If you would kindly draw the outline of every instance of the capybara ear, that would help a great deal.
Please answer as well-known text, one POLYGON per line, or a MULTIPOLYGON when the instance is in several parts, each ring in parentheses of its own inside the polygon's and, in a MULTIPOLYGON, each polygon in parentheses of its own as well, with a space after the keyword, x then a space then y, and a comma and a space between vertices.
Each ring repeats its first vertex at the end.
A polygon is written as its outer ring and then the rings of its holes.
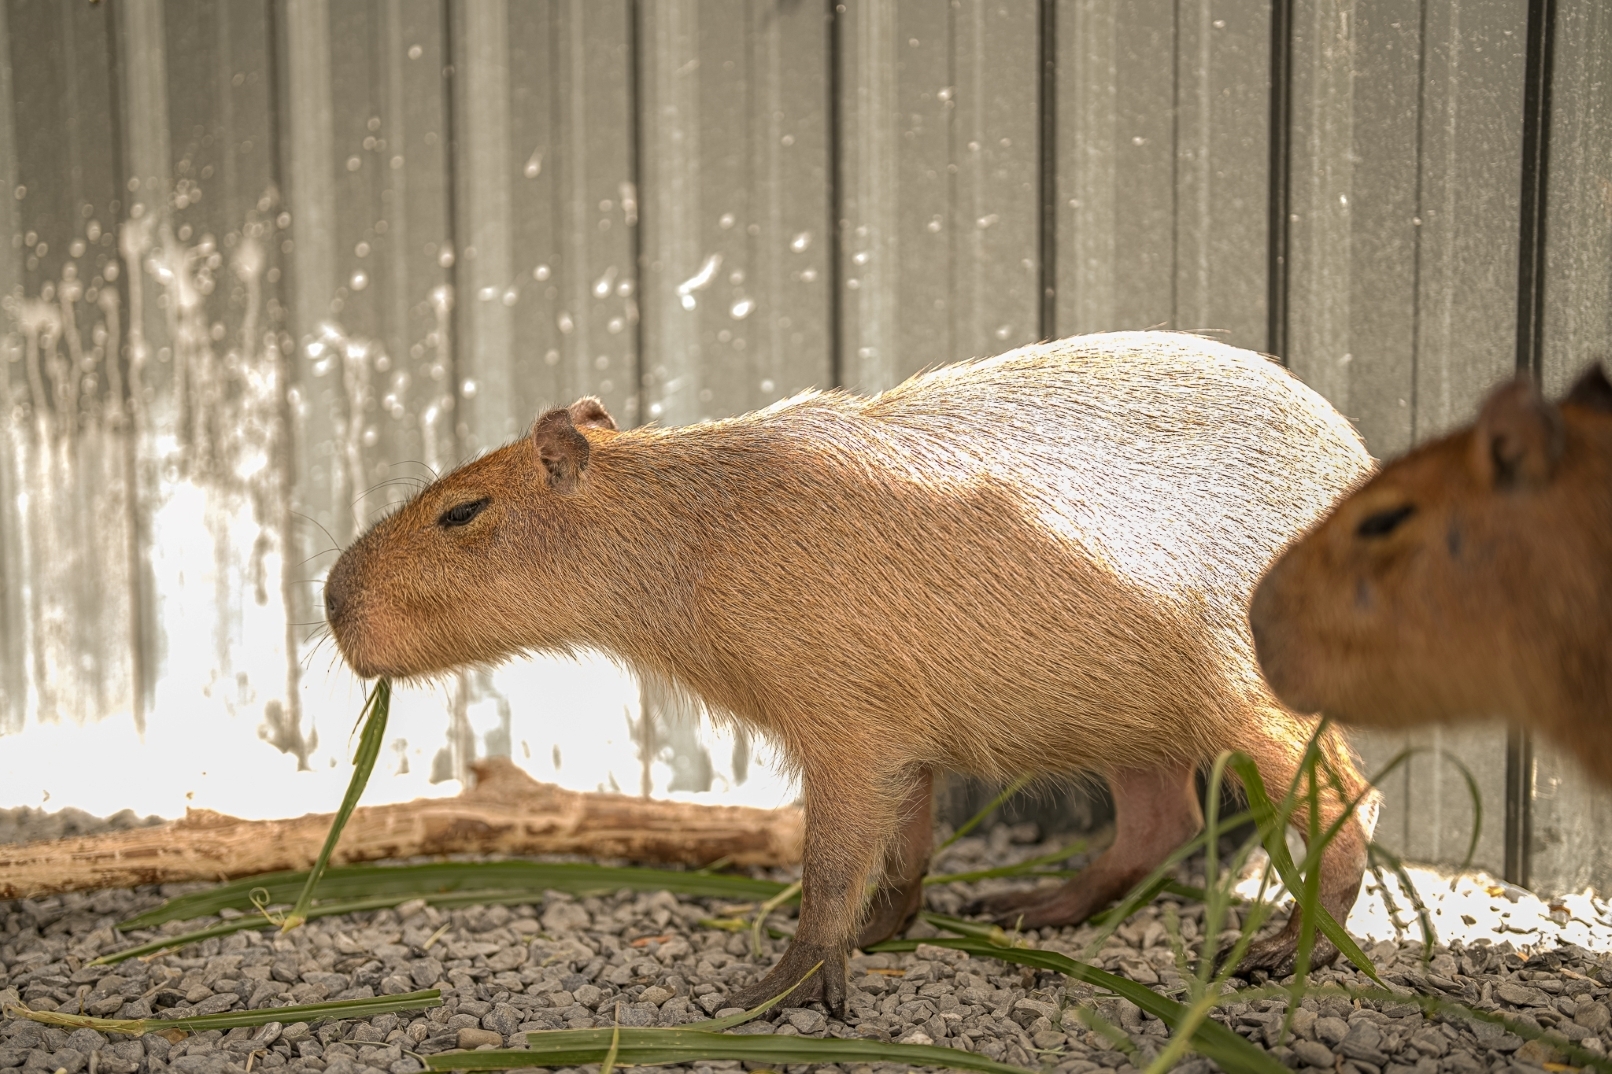
POLYGON ((1519 379, 1496 391, 1486 403, 1473 431, 1471 464, 1479 480, 1498 488, 1538 488, 1549 481, 1564 447, 1564 430, 1559 410, 1544 401, 1530 380, 1519 379))
POLYGON ((589 427, 612 431, 616 431, 618 426, 597 397, 586 396, 573 403, 568 409, 572 421, 577 428, 589 427))
POLYGON ((1596 361, 1589 366, 1579 378, 1563 401, 1564 405, 1572 405, 1604 412, 1612 412, 1612 382, 1607 379, 1600 362, 1596 361))
POLYGON ((575 490, 588 463, 590 448, 588 441, 577 429, 568 410, 564 408, 555 408, 541 415, 534 424, 531 436, 539 460, 545 471, 549 486, 559 493, 569 493, 575 490))

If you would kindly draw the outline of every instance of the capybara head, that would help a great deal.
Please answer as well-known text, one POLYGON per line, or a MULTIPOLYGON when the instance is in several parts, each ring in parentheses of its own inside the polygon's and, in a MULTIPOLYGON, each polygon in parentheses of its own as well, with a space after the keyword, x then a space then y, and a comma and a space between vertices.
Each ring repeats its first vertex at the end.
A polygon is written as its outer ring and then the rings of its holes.
MULTIPOLYGON (((524 649, 564 644, 568 609, 562 595, 534 591, 533 579, 543 575, 541 557, 566 555, 566 535, 575 525, 575 501, 585 493, 593 438, 614 433, 616 425, 599 401, 590 397, 538 417, 529 435, 446 474, 374 526, 346 549, 328 576, 324 590, 327 620, 343 656, 360 676, 417 677, 468 664, 491 663, 524 649)), ((554 577, 565 576, 567 564, 552 564, 554 577)))
POLYGON ((1527 380, 1503 386, 1488 399, 1475 425, 1418 448, 1384 468, 1286 551, 1268 571, 1252 598, 1250 619, 1260 665, 1279 698, 1299 712, 1319 712, 1355 724, 1389 726, 1497 716, 1540 723, 1560 736, 1579 741, 1560 727, 1574 696, 1606 689, 1609 583, 1612 579, 1612 387, 1597 365, 1584 374, 1560 407, 1545 402, 1527 380))

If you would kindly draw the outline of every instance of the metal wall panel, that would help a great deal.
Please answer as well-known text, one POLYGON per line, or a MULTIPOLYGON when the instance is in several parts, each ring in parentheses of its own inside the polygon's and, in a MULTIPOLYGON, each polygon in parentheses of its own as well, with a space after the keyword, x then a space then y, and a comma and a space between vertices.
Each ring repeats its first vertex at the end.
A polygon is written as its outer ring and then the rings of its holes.
MULTIPOLYGON (((1561 395, 1590 361, 1612 361, 1612 155, 1612 9, 1597 0, 1557 0, 1547 202, 1543 384, 1549 397, 1561 395)), ((1549 744, 1535 740, 1536 771, 1531 848, 1531 882, 1545 890, 1578 891, 1591 884, 1604 892, 1612 883, 1612 794, 1585 774, 1573 759, 1549 744)))
POLYGON ((117 343, 97 333, 108 264, 117 260, 115 225, 120 210, 112 50, 113 25, 104 9, 36 3, 15 5, 7 12, 9 96, 6 213, 13 227, 5 251, 6 311, 12 332, 6 348, 8 432, 0 454, 6 484, 27 498, 9 500, 0 517, 12 560, 3 610, 5 629, 18 631, 0 649, 6 656, 0 728, 19 726, 26 713, 51 721, 133 703, 139 680, 128 536, 130 489, 117 429, 123 405, 117 343))
MULTIPOLYGON (((19 416, 26 377, 16 334, 8 330, 0 347, 0 420, 5 423, 0 438, 0 734, 16 734, 25 725, 29 687, 27 668, 29 652, 27 603, 24 598, 25 565, 20 492, 26 485, 26 475, 16 471, 21 445, 12 440, 18 428, 27 428, 19 416)), ((16 196, 6 197, 6 191, 15 191, 19 165, 18 148, 12 108, 3 106, 14 100, 11 23, 7 6, 0 3, 0 239, 19 233, 16 196)), ((8 242, 0 241, 0 295, 12 296, 22 289, 22 254, 8 242)))
POLYGON ((1157 75, 1174 68, 1176 9, 1174 0, 1063 0, 1057 10, 1057 329, 1059 334, 1165 327, 1175 324, 1175 81, 1157 75))
POLYGON ((568 404, 584 394, 598 394, 621 425, 638 422, 637 354, 638 348, 637 190, 634 174, 632 11, 628 3, 592 4, 568 0, 564 3, 513 5, 509 15, 510 126, 508 159, 512 215, 507 224, 514 238, 512 284, 485 300, 511 303, 516 344, 507 359, 513 363, 513 405, 516 424, 523 430, 543 408, 568 404))
POLYGON ((645 299, 644 382, 646 420, 675 424, 744 412, 832 378, 829 345, 827 78, 828 25, 822 9, 805 4, 679 1, 642 6, 642 63, 645 299))
POLYGON ((1037 161, 1039 40, 1036 12, 1030 4, 1008 6, 962 1, 950 4, 853 2, 839 17, 841 51, 842 327, 843 382, 858 391, 882 391, 922 367, 1005 350, 1040 336, 1037 161))
POLYGON ((908 353, 905 371, 962 358, 988 356, 1040 338, 1038 150, 1040 49, 1035 4, 1003 4, 993 0, 968 0, 953 9, 952 158, 956 169, 952 196, 951 291, 952 344, 947 351, 930 355, 908 353))
POLYGON ((1177 131, 1175 309, 1174 328, 1214 333, 1225 342, 1261 351, 1267 348, 1269 154, 1270 4, 1261 0, 1181 0, 1177 8, 1177 131))
MULTIPOLYGON (((1471 419, 1487 390, 1514 372, 1519 200, 1521 166, 1523 53, 1527 16, 1524 0, 1478 4, 1442 0, 1427 3, 1423 63, 1416 342, 1412 410, 1414 440, 1421 443, 1471 419)), ((1448 860, 1455 846, 1465 846, 1466 827, 1446 823, 1467 808, 1465 784, 1413 761, 1406 804, 1407 830, 1403 853, 1428 860, 1448 860)), ((1479 862, 1498 871, 1504 860, 1505 736, 1500 730, 1446 731, 1436 732, 1434 742, 1462 759, 1477 777, 1488 817, 1479 850, 1479 862)))
POLYGON ((1262 350, 1267 347, 1267 228, 1270 110, 1270 6, 1257 0, 1121 3, 1115 0, 1064 0, 1058 8, 1057 305, 1059 333, 1166 327, 1205 332, 1237 345, 1262 350))
MULTIPOLYGON (((820 6, 783 2, 676 0, 640 6, 640 83, 642 95, 644 321, 642 371, 643 421, 677 424, 743 413, 810 387, 831 387, 830 250, 828 49, 830 26, 820 6)), ((647 685, 636 733, 646 794, 656 765, 668 766, 668 791, 710 790, 718 767, 701 742, 700 711, 647 685)), ((732 781, 743 783, 745 759, 734 756, 732 781)))
MULTIPOLYGON (((539 409, 595 392, 623 424, 688 422, 746 411, 813 384, 880 390, 922 366, 999 351, 1039 336, 1039 280, 1050 269, 1060 333, 1157 326, 1210 331, 1256 350, 1285 337, 1288 364, 1356 421, 1374 452, 1387 457, 1463 421, 1514 364, 1526 0, 1294 0, 1290 40, 1273 43, 1270 0, 1055 0, 1056 41, 1041 42, 1037 4, 877 0, 807 3, 368 0, 215 5, 179 0, 93 5, 6 0, 0 32, 0 235, 0 280, 12 329, 0 346, 0 732, 32 719, 146 709, 182 663, 262 721, 273 744, 306 757, 297 668, 326 556, 421 477, 523 431, 539 409), (1054 144, 1040 145, 1039 62, 1055 56, 1054 144), (175 621, 206 621, 209 652, 163 653, 175 621), (1286 329, 1271 335, 1272 252, 1286 255, 1286 329), (1271 174, 1272 117, 1289 116, 1286 170, 1271 174), (1272 251, 1269 212, 1287 196, 1287 249, 1272 251), (1042 218, 1042 179, 1052 180, 1052 218, 1042 218), (1289 54, 1292 85, 1269 84, 1289 54)), ((1592 0, 1559 0, 1546 253, 1544 382, 1559 392, 1587 356, 1612 344, 1612 251, 1606 102, 1612 21, 1592 0)), ((1609 806, 1561 757, 1539 749, 1533 875, 1548 886, 1601 882, 1593 823, 1609 806)), ((1412 856, 1450 859, 1464 853, 1472 813, 1456 769, 1428 754, 1389 782, 1384 838, 1412 856)), ((690 713, 650 696, 633 731, 647 786, 707 788, 720 776, 690 713)), ((1500 866, 1506 751, 1498 731, 1361 737, 1369 768, 1408 744, 1451 751, 1473 769, 1486 795, 1482 863, 1500 866)), ((508 750, 512 693, 498 676, 476 675, 453 688, 449 759, 456 772, 477 748, 465 713, 483 704, 503 714, 483 748, 508 750)))
MULTIPOLYGON (((1346 0, 1305 0, 1295 5, 1289 366, 1357 423, 1374 454, 1387 458, 1470 418, 1488 386, 1511 375, 1515 360, 1517 233, 1521 140, 1524 4, 1395 3, 1365 5, 1346 0)), ((1387 787, 1380 836, 1389 847, 1417 858, 1457 861, 1466 849, 1473 817, 1465 782, 1439 751, 1458 757, 1478 779, 1486 815, 1477 860, 1498 872, 1504 862, 1505 738, 1503 730, 1442 730, 1410 736, 1355 735, 1369 769, 1406 747, 1422 750, 1387 787)))

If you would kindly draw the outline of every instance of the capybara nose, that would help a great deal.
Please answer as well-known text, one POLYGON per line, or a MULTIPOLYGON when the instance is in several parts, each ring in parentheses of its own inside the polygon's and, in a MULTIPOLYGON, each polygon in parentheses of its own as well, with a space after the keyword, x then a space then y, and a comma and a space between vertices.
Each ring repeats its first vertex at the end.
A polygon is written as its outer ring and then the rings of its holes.
POLYGON ((346 606, 348 595, 343 572, 333 571, 327 578, 324 588, 324 601, 327 620, 332 622, 336 620, 342 608, 346 606))

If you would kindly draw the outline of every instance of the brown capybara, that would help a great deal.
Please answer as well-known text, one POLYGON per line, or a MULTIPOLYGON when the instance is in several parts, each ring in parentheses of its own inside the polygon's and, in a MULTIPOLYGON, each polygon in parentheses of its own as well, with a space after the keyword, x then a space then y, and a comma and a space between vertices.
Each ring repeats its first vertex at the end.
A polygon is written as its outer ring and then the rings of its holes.
MULTIPOLYGON (((620 432, 594 399, 542 414, 528 436, 449 473, 352 544, 326 581, 327 614, 341 651, 359 675, 410 678, 536 651, 600 650, 772 739, 802 782, 807 816, 799 929, 781 961, 737 1001, 774 996, 822 961, 804 994, 843 1011, 847 951, 899 932, 917 910, 931 842, 931 774, 943 768, 1005 779, 1025 773, 1096 771, 1109 780, 1117 815, 1114 843, 1075 881, 995 903, 1000 920, 1036 926, 1078 922, 1122 894, 1201 827, 1194 768, 1226 747, 1248 751, 1278 788, 1290 784, 1314 726, 1277 704, 1258 675, 1247 627, 1246 602, 1265 563, 1371 467, 1350 425, 1318 396, 1266 358, 1188 335, 1140 332, 1074 338, 933 370, 873 398, 815 390, 735 419, 620 432), (882 884, 864 907, 867 882, 882 884)), ((1352 819, 1325 853, 1321 894, 1340 921, 1353 903, 1363 871, 1366 829, 1352 819)), ((1253 964, 1279 970, 1292 960, 1297 921, 1254 953, 1253 964)), ((1352 793, 1361 784, 1339 740, 1327 744, 1352 793)))
POLYGON ((1427 723, 1502 717, 1536 728, 1576 754, 1592 774, 1612 782, 1612 452, 1612 387, 1597 365, 1582 377, 1559 407, 1546 403, 1529 381, 1517 381, 1491 395, 1474 425, 1418 448, 1383 469, 1284 554, 1259 585, 1250 609, 1260 666, 1279 697, 1298 711, 1319 712, 1353 724, 1397 728, 1427 723))

